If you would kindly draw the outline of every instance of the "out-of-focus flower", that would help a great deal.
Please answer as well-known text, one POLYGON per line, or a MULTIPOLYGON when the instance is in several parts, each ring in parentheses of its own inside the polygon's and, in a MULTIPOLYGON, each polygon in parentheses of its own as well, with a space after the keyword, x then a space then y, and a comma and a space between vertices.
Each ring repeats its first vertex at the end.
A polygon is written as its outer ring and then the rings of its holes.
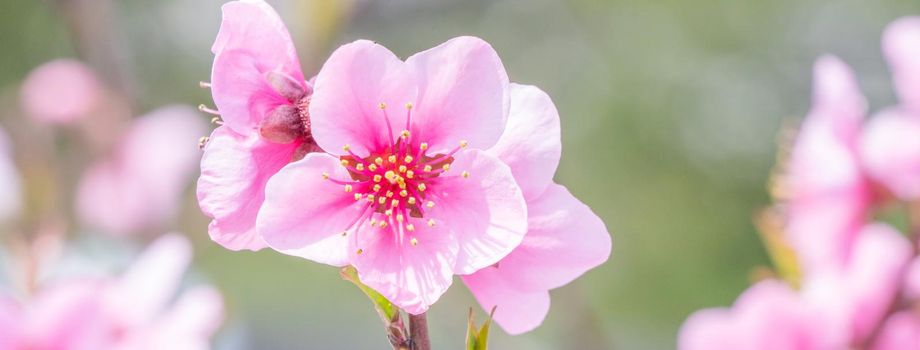
POLYGON ((882 48, 892 72, 895 89, 898 94, 901 104, 904 108, 912 113, 920 115, 920 17, 904 17, 893 22, 886 29, 882 39, 882 48))
POLYGON ((0 343, 3 349, 49 349, 195 349, 207 349, 211 337, 223 321, 223 303, 219 292, 208 286, 196 286, 183 293, 170 305, 191 258, 191 247, 186 239, 176 234, 169 234, 155 241, 123 276, 111 279, 82 279, 65 281, 45 288, 21 306, 10 298, 0 298, 0 326, 0 343))
POLYGON ((920 349, 920 317, 915 313, 903 311, 891 316, 886 322, 872 350, 899 350, 920 349))
POLYGON ((313 136, 325 153, 313 153, 285 167, 268 181, 265 201, 257 219, 258 230, 270 247, 281 252, 336 266, 354 265, 362 281, 411 314, 424 313, 450 286, 453 274, 469 274, 498 262, 520 244, 528 225, 525 200, 508 166, 483 150, 495 145, 506 126, 509 104, 509 82, 500 59, 490 45, 478 38, 460 37, 410 57, 404 62, 380 45, 363 40, 344 45, 332 54, 316 78, 310 109, 313 136))
POLYGON ((463 276, 463 280, 483 307, 488 310, 497 305, 493 319, 509 333, 518 334, 531 330, 542 322, 549 310, 549 290, 567 284, 588 270, 606 261, 611 251, 611 238, 602 220, 562 186, 554 183, 553 179, 561 154, 561 133, 558 113, 549 96, 535 86, 511 84, 511 103, 508 124, 502 137, 488 152, 509 165, 517 183, 521 187, 528 206, 528 231, 520 245, 511 253, 495 265, 484 268, 471 275, 463 276))
POLYGON ((26 78, 21 89, 21 100, 22 106, 27 115, 42 123, 57 124, 69 124, 86 116, 91 112, 101 98, 102 85, 92 70, 81 62, 71 59, 60 59, 48 62, 34 69, 26 78))
POLYGON ((806 274, 818 273, 826 269, 836 269, 846 261, 856 234, 863 225, 871 199, 870 188, 861 168, 856 149, 861 125, 866 108, 865 100, 860 92, 852 72, 846 64, 834 57, 827 56, 819 59, 815 66, 812 109, 803 124, 793 148, 784 181, 786 187, 788 220, 786 233, 790 242, 798 254, 806 274))
POLYGON ((709 309, 698 311, 689 317, 681 328, 678 343, 678 350, 769 350, 773 349, 796 350, 838 350, 842 348, 832 335, 834 333, 825 325, 829 320, 824 317, 815 306, 809 304, 781 281, 767 280, 754 285, 740 296, 731 309, 709 309))
POLYGON ((109 234, 132 234, 148 228, 156 228, 173 218, 177 213, 182 193, 194 173, 199 154, 195 144, 196 137, 206 132, 206 124, 194 109, 183 106, 166 106, 136 119, 116 147, 114 153, 90 166, 81 178, 77 195, 77 210, 81 219, 89 225, 104 229, 109 234))
POLYGON ((209 234, 212 239, 226 248, 234 250, 257 250, 266 246, 255 230, 256 215, 264 199, 265 185, 269 178, 291 161, 302 158, 306 153, 319 150, 311 138, 308 108, 313 87, 303 76, 294 45, 286 28, 277 13, 266 3, 260 0, 231 1, 223 6, 223 21, 212 50, 215 56, 213 65, 211 87, 214 100, 223 123, 210 136, 201 161, 201 176, 198 182, 197 194, 201 210, 213 219, 209 226, 209 234))
POLYGON ((0 224, 11 219, 20 212, 22 205, 22 191, 20 177, 12 158, 12 151, 8 138, 3 129, 0 129, 0 194, 0 224))

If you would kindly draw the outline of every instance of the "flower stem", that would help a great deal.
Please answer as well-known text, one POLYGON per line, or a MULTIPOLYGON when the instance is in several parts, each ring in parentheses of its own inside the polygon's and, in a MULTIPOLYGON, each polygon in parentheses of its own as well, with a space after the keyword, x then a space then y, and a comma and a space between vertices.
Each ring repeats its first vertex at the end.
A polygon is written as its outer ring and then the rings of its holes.
POLYGON ((412 346, 412 350, 430 350, 431 348, 427 322, 427 317, 426 313, 421 313, 423 314, 415 315, 409 314, 409 328, 412 346))

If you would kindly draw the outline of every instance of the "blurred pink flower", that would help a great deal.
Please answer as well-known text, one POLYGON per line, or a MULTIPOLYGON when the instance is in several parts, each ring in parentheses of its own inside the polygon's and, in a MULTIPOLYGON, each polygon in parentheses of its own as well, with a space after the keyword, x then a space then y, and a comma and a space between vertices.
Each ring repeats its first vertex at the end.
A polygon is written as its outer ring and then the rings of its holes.
POLYGON ((861 152, 867 171, 876 180, 900 199, 910 201, 920 199, 920 141, 920 17, 907 17, 898 20, 889 25, 883 37, 883 48, 893 74, 894 84, 900 98, 900 106, 884 111, 870 120, 865 133, 861 140, 861 152))
POLYGON ((309 152, 318 150, 310 135, 310 121, 308 111, 313 86, 304 80, 294 45, 287 30, 276 12, 266 3, 260 0, 231 1, 223 6, 223 21, 212 50, 215 56, 213 65, 211 87, 214 101, 224 124, 211 133, 201 162, 201 173, 197 191, 199 204, 203 212, 213 219, 209 226, 209 236, 227 249, 238 250, 244 249, 257 250, 266 245, 255 231, 255 219, 264 199, 265 183, 285 165, 309 152))
POLYGON ((181 294, 174 303, 170 304, 191 258, 191 246, 185 238, 176 234, 169 234, 155 241, 122 277, 114 279, 72 280, 57 284, 44 289, 21 307, 8 297, 0 299, 0 333, 0 348, 14 350, 87 349, 209 349, 209 340, 223 322, 223 302, 219 292, 208 286, 194 287, 181 294))
POLYGON ((835 57, 826 56, 819 59, 815 65, 812 109, 804 121, 791 153, 785 180, 788 187, 787 230, 788 238, 798 254, 806 274, 813 274, 829 268, 837 268, 846 261, 857 233, 864 223, 867 211, 872 198, 869 185, 861 168, 856 150, 861 124, 864 118, 866 103, 860 92, 852 72, 844 63, 835 57))
POLYGON ((88 115, 100 100, 102 87, 93 70, 77 60, 69 59, 58 59, 44 64, 36 68, 26 77, 21 89, 21 100, 22 106, 27 115, 40 122, 54 124, 69 124, 88 115))
POLYGON ((511 253, 495 265, 484 268, 470 275, 463 276, 463 280, 483 307, 488 310, 497 305, 494 319, 507 333, 516 334, 528 331, 540 325, 548 312, 550 303, 549 290, 565 285, 590 269, 606 261, 610 254, 611 238, 602 220, 563 187, 552 182, 561 154, 561 136, 559 115, 549 96, 535 86, 511 84, 511 104, 507 126, 499 142, 487 151, 509 165, 517 183, 522 189, 528 208, 528 231, 520 245, 511 253))
POLYGON ((112 234, 133 234, 144 229, 157 228, 173 218, 178 212, 181 196, 194 172, 199 153, 194 140, 206 132, 206 124, 194 109, 183 106, 166 106, 136 119, 120 141, 114 153, 92 165, 87 169, 79 183, 76 201, 78 216, 86 223, 112 234))
POLYGON ((7 135, 1 127, 0 130, 0 193, 3 193, 0 197, 0 224, 1 224, 15 217, 20 211, 22 207, 22 192, 20 175, 14 163, 12 151, 7 135))
POLYGON ((895 314, 886 321, 877 341, 871 350, 907 350, 920 349, 920 316, 911 312, 903 311, 895 314))
POLYGON ((314 153, 286 166, 268 181, 265 201, 257 219, 258 230, 270 247, 281 252, 337 266, 349 264, 356 268, 362 281, 411 314, 424 313, 451 284, 453 274, 469 274, 498 262, 520 243, 527 228, 526 203, 509 167, 496 157, 481 150, 495 145, 506 126, 509 104, 509 81, 499 57, 487 42, 471 37, 459 37, 410 57, 404 62, 380 45, 363 40, 344 45, 333 53, 317 76, 310 108, 313 136, 321 148, 331 153, 314 153))

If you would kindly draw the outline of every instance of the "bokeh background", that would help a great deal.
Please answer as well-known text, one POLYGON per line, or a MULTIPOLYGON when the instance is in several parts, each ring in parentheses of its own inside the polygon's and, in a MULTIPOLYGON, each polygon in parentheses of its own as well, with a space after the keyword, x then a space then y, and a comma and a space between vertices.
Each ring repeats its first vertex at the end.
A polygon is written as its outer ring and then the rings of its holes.
MULTIPOLYGON (((361 38, 378 41, 403 58, 459 35, 476 35, 489 41, 499 52, 513 81, 537 85, 552 96, 563 120, 563 159, 556 178, 603 217, 614 238, 612 259, 575 282, 552 293, 554 304, 542 328, 514 338, 495 328, 490 341, 494 349, 672 349, 681 321, 696 308, 729 304, 749 282, 752 269, 768 263, 751 217, 770 202, 767 187, 781 131, 795 124, 808 108, 811 64, 821 53, 834 53, 853 65, 873 107, 894 101, 878 41, 885 24, 901 16, 920 13, 920 1, 811 0, 738 1, 734 0, 569 0, 437 1, 383 0, 270 0, 293 33, 306 75, 313 75, 334 47, 361 38)), ((70 131, 48 131, 26 121, 19 105, 20 84, 31 69, 55 58, 77 58, 92 66, 111 88, 124 96, 135 116, 165 104, 212 105, 208 91, 198 87, 198 82, 210 79, 211 45, 220 22, 220 0, 4 0, 0 6, 0 123, 12 136, 16 164, 23 174, 26 193, 24 215, 0 235, 28 237, 49 210, 60 214, 72 246, 91 262, 114 267, 126 259, 123 246, 140 248, 157 234, 112 239, 80 223, 73 214, 73 184, 95 154, 81 149, 70 131), (53 158, 36 156, 42 146, 58 155, 53 158)), ((163 229, 180 231, 194 240, 196 257, 192 279, 208 281, 224 291, 229 319, 215 341, 219 349, 386 349, 383 329, 369 303, 358 290, 339 278, 336 269, 268 251, 231 253, 208 240, 207 221, 195 205, 193 177, 189 178, 179 217, 163 229)), ((484 314, 458 280, 428 316, 435 349, 461 348, 468 307, 473 306, 481 320, 484 314)), ((176 139, 194 148, 198 140, 176 139)), ((7 271, 17 267, 6 260, 7 271)))

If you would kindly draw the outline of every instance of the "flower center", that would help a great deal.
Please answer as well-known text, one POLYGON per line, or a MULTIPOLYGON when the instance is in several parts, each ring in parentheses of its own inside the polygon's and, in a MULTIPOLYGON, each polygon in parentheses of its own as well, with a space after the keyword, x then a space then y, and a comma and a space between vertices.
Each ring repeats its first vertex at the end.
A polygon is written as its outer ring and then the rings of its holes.
MULTIPOLYGON (((426 216, 426 211, 434 207, 438 194, 434 190, 438 183, 449 176, 441 176, 449 170, 454 160, 453 155, 458 151, 466 147, 466 141, 461 141, 460 145, 448 153, 428 155, 428 142, 416 142, 408 131, 411 121, 412 103, 406 104, 407 114, 406 128, 395 139, 386 111, 386 105, 381 103, 380 107, 390 133, 389 145, 366 156, 354 154, 348 144, 342 148, 349 154, 340 157, 340 163, 349 172, 350 180, 332 179, 327 172, 323 174, 323 178, 343 186, 345 192, 354 193, 354 199, 365 203, 364 208, 348 229, 354 228, 357 233, 365 223, 369 224, 369 228, 390 229, 401 237, 408 236, 416 229, 410 218, 423 220, 426 216)), ((429 226, 434 226, 437 222, 429 217, 425 222, 429 226)), ((410 244, 415 245, 419 244, 417 238, 409 236, 410 244)), ((463 171, 460 176, 464 178, 469 178, 469 172, 463 171)))

